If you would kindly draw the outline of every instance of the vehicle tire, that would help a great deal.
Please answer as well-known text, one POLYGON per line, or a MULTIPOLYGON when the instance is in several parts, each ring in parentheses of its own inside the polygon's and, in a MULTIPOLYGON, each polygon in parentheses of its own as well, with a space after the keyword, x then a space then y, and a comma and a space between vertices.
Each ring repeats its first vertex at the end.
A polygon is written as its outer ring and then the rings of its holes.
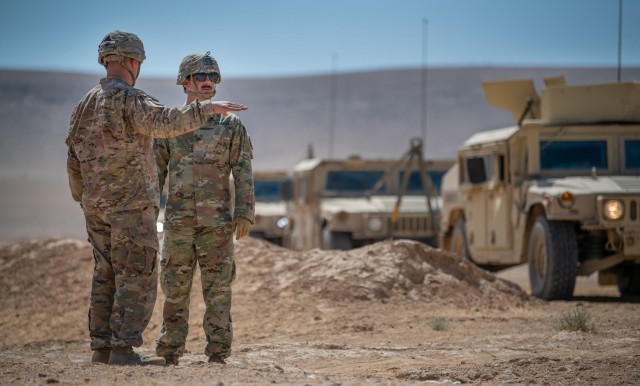
POLYGON ((575 285, 577 273, 578 252, 576 235, 571 222, 553 221, 548 221, 545 215, 540 215, 535 221, 530 234, 527 252, 529 267, 529 275, 532 295, 545 300, 571 300, 575 285))
POLYGON ((620 292, 622 296, 640 296, 640 265, 635 264, 633 265, 627 265, 620 267, 617 273, 617 285, 620 292))
POLYGON ((470 260, 470 256, 469 252, 465 228, 465 224, 466 222, 464 218, 459 218, 454 226, 449 244, 449 250, 454 253, 462 257, 466 260, 470 260))
POLYGON ((333 232, 326 228, 323 231, 323 241, 324 249, 339 250, 349 250, 353 248, 353 242, 351 238, 349 233, 343 232, 333 232))

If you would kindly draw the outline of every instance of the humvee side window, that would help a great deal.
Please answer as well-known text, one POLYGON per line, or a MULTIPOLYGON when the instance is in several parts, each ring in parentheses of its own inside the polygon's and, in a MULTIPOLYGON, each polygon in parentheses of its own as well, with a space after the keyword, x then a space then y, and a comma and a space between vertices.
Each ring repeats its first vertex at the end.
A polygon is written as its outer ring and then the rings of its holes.
POLYGON ((600 140, 598 141, 540 141, 540 169, 545 170, 574 169, 590 169, 594 167, 605 170, 608 166, 607 159, 607 150, 606 141, 600 140))
MULTIPOLYGON (((332 193, 363 193, 373 188, 377 181, 383 176, 384 172, 382 171, 329 171, 327 175, 325 190, 332 193)), ((386 193, 386 186, 383 186, 377 193, 386 193)))
POLYGON ((624 163, 625 165, 625 169, 640 169, 640 140, 624 140, 624 150, 625 158, 624 163))
POLYGON ((481 157, 473 157, 467 158, 466 163, 469 178, 469 182, 473 184, 477 184, 485 182, 491 180, 493 173, 492 162, 491 156, 483 156, 481 157))

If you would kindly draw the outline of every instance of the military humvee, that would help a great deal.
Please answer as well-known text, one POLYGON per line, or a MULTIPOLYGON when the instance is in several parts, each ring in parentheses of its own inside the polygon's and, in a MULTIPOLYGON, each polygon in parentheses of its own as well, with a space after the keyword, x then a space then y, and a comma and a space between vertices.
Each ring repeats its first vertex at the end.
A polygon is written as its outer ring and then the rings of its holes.
POLYGON ((285 172, 254 172, 253 176, 254 180, 255 194, 255 222, 250 233, 251 236, 264 239, 278 245, 283 245, 283 238, 288 229, 288 224, 286 200, 291 194, 290 180, 285 172))
MULTIPOLYGON (((398 216, 392 222, 391 217, 396 205, 404 170, 399 170, 395 173, 390 173, 378 191, 368 195, 377 182, 382 178, 389 169, 397 165, 398 160, 368 160, 357 157, 352 157, 346 160, 334 160, 312 159, 304 160, 297 164, 292 171, 293 197, 290 203, 289 216, 291 223, 291 231, 289 235, 289 246, 294 249, 305 250, 314 248, 331 249, 348 249, 392 237, 413 239, 434 244, 437 240, 437 226, 439 218, 432 222, 428 211, 427 200, 418 171, 409 169, 408 185, 397 212, 398 216)), ((434 186, 438 189, 443 173, 454 163, 451 159, 450 160, 426 161, 428 173, 434 186)), ((431 200, 434 215, 439 216, 439 198, 435 197, 431 200)))
POLYGON ((457 162, 445 175, 442 186, 443 203, 440 242, 442 248, 452 250, 486 268, 498 269, 528 262, 532 295, 544 299, 568 299, 572 297, 577 275, 590 275, 598 271, 599 284, 617 284, 622 295, 639 294, 640 287, 640 83, 622 83, 567 86, 562 78, 544 80, 546 85, 539 99, 531 79, 483 83, 489 105, 510 109, 519 125, 475 134, 459 148, 457 162))

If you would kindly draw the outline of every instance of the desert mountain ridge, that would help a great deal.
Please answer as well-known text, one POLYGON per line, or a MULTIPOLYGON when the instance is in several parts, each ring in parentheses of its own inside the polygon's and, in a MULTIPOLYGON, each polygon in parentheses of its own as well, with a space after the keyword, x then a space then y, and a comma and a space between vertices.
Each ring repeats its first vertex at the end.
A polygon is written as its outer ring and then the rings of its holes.
MULTIPOLYGON (((248 105, 249 109, 238 114, 250 134, 254 148, 254 171, 288 169, 304 157, 311 145, 316 156, 342 158, 356 154, 368 158, 400 158, 408 148, 410 139, 421 135, 422 105, 421 68, 335 74, 336 94, 332 99, 331 74, 299 77, 225 79, 219 86, 216 99, 237 101, 248 105), (334 143, 329 143, 333 101, 335 105, 334 143)), ((41 237, 84 236, 82 213, 70 197, 67 185, 65 140, 71 112, 80 99, 99 81, 99 75, 13 70, 0 70, 0 125, 3 135, 0 147, 0 210, 4 214, 0 227, 0 242, 41 237)), ((453 158, 458 146, 474 132, 514 125, 510 112, 489 107, 485 102, 481 85, 483 81, 510 79, 533 78, 539 91, 545 77, 564 75, 568 84, 616 82, 616 68, 523 68, 471 67, 467 68, 431 68, 427 69, 426 106, 427 130, 425 152, 426 158, 453 158)), ((143 69, 137 86, 168 106, 183 105, 185 96, 173 78, 146 78, 143 69)), ((640 80, 640 67, 622 70, 622 81, 640 80)))

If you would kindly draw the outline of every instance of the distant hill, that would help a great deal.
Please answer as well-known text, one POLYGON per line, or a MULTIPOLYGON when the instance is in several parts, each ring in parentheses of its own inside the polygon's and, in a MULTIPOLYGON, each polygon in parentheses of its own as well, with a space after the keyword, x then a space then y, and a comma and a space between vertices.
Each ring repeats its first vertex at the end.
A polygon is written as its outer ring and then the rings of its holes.
MULTIPOLYGON (((76 231, 82 219, 78 217, 77 206, 69 199, 66 184, 66 138, 70 114, 78 101, 97 83, 99 76, 66 73, 0 70, 0 126, 3 136, 0 145, 0 212, 4 214, 0 227, 0 240, 46 236, 65 236, 76 231), (69 214, 71 209, 72 222, 60 213, 69 214), (29 195, 21 194, 26 189, 33 190, 29 195), (38 231, 29 231, 34 223, 38 231), (24 223, 24 229, 15 225, 24 223)), ((312 145, 317 156, 327 156, 329 152, 329 128, 331 124, 331 75, 318 76, 245 79, 223 79, 215 99, 237 101, 248 105, 249 109, 239 115, 251 135, 255 151, 254 170, 288 169, 306 154, 308 146, 312 145)), ((340 158, 355 154, 370 157, 397 158, 408 149, 410 139, 421 134, 421 68, 336 74, 337 93, 336 98, 334 157, 340 158)), ((510 113, 488 107, 484 100, 481 83, 488 80, 533 78, 540 91, 543 77, 564 75, 569 84, 578 84, 616 81, 616 68, 430 68, 427 72, 427 141, 425 150, 427 158, 453 158, 457 147, 472 133, 513 124, 510 113)), ((167 105, 182 105, 186 98, 173 79, 146 78, 143 69, 138 86, 167 105)), ((640 80, 640 68, 622 70, 623 80, 640 80)))

